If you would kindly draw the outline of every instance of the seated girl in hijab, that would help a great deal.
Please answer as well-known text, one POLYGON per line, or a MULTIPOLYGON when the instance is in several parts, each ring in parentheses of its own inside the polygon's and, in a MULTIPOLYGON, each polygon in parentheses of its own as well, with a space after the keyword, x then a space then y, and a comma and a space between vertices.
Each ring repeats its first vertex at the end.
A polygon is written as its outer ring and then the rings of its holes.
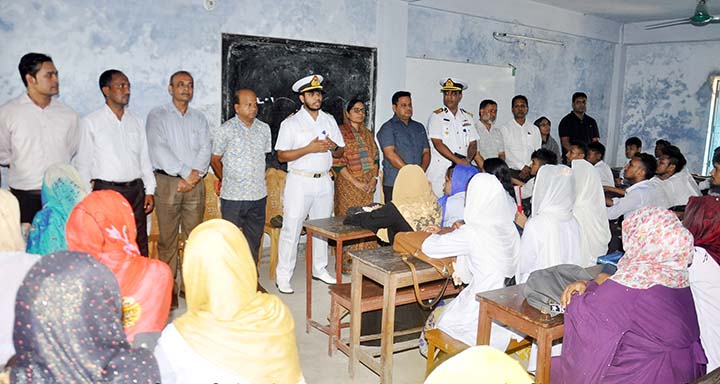
POLYGON ((182 271, 186 289, 187 312, 165 328, 155 350, 164 383, 270 383, 287 384, 304 383, 297 351, 292 314, 286 305, 276 296, 257 292, 257 273, 247 241, 241 231, 233 224, 225 220, 215 219, 203 223, 194 229, 186 242, 182 271))
POLYGON ((644 207, 628 216, 623 224, 623 240, 626 252, 619 262, 617 272, 599 285, 596 281, 572 283, 563 294, 563 303, 566 307, 562 356, 553 359, 551 376, 553 383, 690 383, 705 373, 706 356, 700 343, 700 332, 688 276, 688 266, 694 255, 693 237, 672 212, 655 207, 644 207))
POLYGON ((41 189, 42 209, 35 215, 28 237, 27 251, 32 254, 45 255, 56 251, 68 249, 65 236, 67 219, 75 205, 87 195, 87 191, 77 171, 71 166, 67 164, 57 164, 49 167, 45 173, 41 189))
POLYGON ((463 220, 463 213, 465 206, 466 189, 470 180, 478 171, 476 167, 464 165, 453 165, 446 171, 444 190, 444 196, 437 200, 442 208, 442 214, 441 227, 451 226, 458 221, 463 220))
POLYGON ((575 193, 574 182, 571 169, 563 165, 545 165, 539 169, 532 198, 532 216, 525 222, 524 214, 518 214, 518 224, 524 228, 520 246, 520 254, 516 279, 518 283, 524 283, 531 272, 560 264, 586 265, 581 250, 580 227, 572 212, 575 199, 575 193))
POLYGON ((720 367, 720 325, 718 321, 720 317, 720 259, 720 196, 704 196, 702 197, 690 197, 685 212, 683 223, 693 236, 695 245, 692 263, 689 268, 689 282, 693 296, 699 324, 701 341, 708 358, 707 372, 712 371, 720 367))
POLYGON ((586 267, 597 264, 597 258, 606 254, 611 237, 603 188, 598 173, 592 164, 583 159, 572 161, 572 171, 576 194, 573 210, 573 215, 579 224, 581 233, 581 250, 583 258, 581 266, 586 267))
POLYGON ((75 383, 79 384, 108 383, 139 383, 154 384, 159 382, 160 376, 157 363, 151 352, 144 349, 132 349, 122 328, 123 305, 117 282, 111 271, 89 255, 76 252, 60 251, 42 258, 29 270, 17 294, 15 313, 14 342, 17 353, 16 358, 17 366, 10 368, 10 383, 75 383))
POLYGON ((170 268, 163 262, 145 257, 140 254, 136 241, 136 228, 132 208, 124 197, 117 192, 109 190, 92 192, 74 208, 67 222, 66 236, 69 250, 89 253, 111 270, 117 278, 123 298, 123 326, 131 344, 136 334, 150 332, 161 332, 168 320, 173 282, 170 268))

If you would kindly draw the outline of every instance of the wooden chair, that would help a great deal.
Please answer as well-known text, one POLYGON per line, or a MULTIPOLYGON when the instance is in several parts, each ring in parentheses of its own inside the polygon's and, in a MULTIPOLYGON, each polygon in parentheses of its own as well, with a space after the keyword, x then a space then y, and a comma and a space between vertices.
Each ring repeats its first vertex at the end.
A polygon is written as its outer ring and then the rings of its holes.
MULTIPOLYGON (((278 261, 279 239, 281 228, 276 228, 270 225, 270 220, 275 216, 283 214, 283 202, 282 200, 287 172, 274 168, 268 168, 266 172, 267 193, 268 193, 266 204, 266 217, 263 232, 270 236, 270 261, 269 278, 274 281, 276 277, 276 270, 278 261)), ((262 259, 264 234, 260 242, 260 248, 258 254, 258 269, 262 259)))

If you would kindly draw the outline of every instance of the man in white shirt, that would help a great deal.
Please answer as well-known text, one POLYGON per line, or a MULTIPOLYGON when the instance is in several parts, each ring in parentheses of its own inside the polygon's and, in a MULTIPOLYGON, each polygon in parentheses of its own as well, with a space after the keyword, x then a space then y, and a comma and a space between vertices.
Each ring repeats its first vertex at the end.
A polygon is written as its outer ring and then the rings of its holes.
POLYGON ((614 179, 612 171, 608 164, 604 162, 605 146, 599 142, 592 142, 587 145, 588 152, 587 153, 586 160, 593 165, 599 176, 603 187, 615 187, 614 179))
POLYGON ((640 208, 648 206, 662 206, 663 197, 662 193, 650 179, 654 176, 657 165, 656 159, 651 155, 644 153, 637 153, 625 167, 624 171, 625 179, 632 184, 625 192, 624 196, 620 198, 606 198, 607 211, 609 220, 615 220, 621 216, 625 216, 640 208))
POLYGON ((500 130, 503 138, 503 151, 501 155, 505 156, 505 160, 510 169, 515 171, 519 179, 526 180, 529 176, 531 161, 531 154, 542 146, 542 139, 538 128, 530 122, 526 120, 528 109, 528 102, 526 97, 522 95, 516 95, 512 100, 512 111, 514 118, 502 126, 500 130))
POLYGON ((148 151, 145 126, 142 120, 126 110, 130 97, 130 81, 120 70, 111 69, 102 73, 99 79, 99 86, 105 98, 106 105, 83 118, 80 123, 81 139, 75 162, 81 177, 91 184, 93 190, 115 190, 125 197, 133 209, 136 225, 138 246, 142 255, 148 256, 148 244, 146 215, 152 211, 154 206, 154 194, 156 183, 148 151))
POLYGON ((22 57, 18 66, 21 78, 27 89, 27 93, 9 101, 0 108, 0 165, 9 165, 8 182, 11 191, 19 201, 22 225, 28 229, 36 212, 42 208, 40 191, 45 170, 54 163, 68 163, 77 150, 79 137, 78 126, 78 114, 73 110, 53 97, 59 94, 59 81, 58 72, 49 56, 39 53, 28 53, 22 57))
POLYGON ((458 106, 462 98, 462 91, 467 88, 467 83, 457 78, 443 78, 440 82, 444 105, 433 112, 428 120, 428 135, 431 142, 431 160, 427 172, 427 176, 432 185, 433 191, 438 197, 442 197, 446 171, 453 164, 469 165, 477 153, 477 132, 474 126, 472 115, 458 106))
POLYGON ((497 104, 494 100, 486 99, 479 104, 479 122, 476 126, 478 134, 477 149, 477 153, 475 157, 475 161, 480 168, 484 168, 484 160, 488 158, 500 158, 504 160, 503 141, 502 136, 500 132, 500 128, 494 126, 497 114, 497 104))
MULTIPOLYGON (((194 95, 194 79, 188 71, 178 71, 170 76, 168 91, 172 98, 171 102, 155 108, 148 114, 146 128, 149 152, 157 185, 154 196, 159 232, 157 245, 159 259, 169 265, 175 282, 178 268, 178 241, 180 225, 186 237, 202 221, 205 209, 205 187, 203 180, 210 160, 211 144, 207 119, 201 112, 188 106, 194 95)), ((177 285, 173 287, 173 303, 176 304, 177 285)))
MULTIPOLYGON (((281 124, 275 147, 279 162, 288 162, 288 173, 283 196, 283 224, 280 235, 276 285, 281 293, 290 294, 294 292, 290 283, 296 262, 298 241, 305 218, 316 219, 330 217, 333 208, 334 188, 329 173, 333 159, 343 156, 345 144, 335 119, 329 114, 321 110, 323 98, 322 75, 311 75, 297 81, 291 88, 298 94, 302 107, 294 114, 285 119, 281 124)), ((335 284, 336 280, 326 270, 328 256, 327 240, 313 237, 312 242, 313 257, 312 278, 320 280, 327 284, 335 284)))
POLYGON ((664 193, 669 207, 680 206, 685 206, 691 196, 701 196, 701 192, 697 184, 685 167, 687 163, 686 159, 677 146, 672 145, 663 147, 660 151, 656 175, 653 179, 658 179, 660 188, 664 193))

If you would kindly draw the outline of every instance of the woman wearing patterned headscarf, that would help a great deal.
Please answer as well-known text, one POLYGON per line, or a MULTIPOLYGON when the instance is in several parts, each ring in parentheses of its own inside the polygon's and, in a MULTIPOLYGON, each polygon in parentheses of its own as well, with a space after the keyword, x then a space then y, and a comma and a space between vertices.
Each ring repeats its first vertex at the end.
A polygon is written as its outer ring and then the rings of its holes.
POLYGON ((67 222, 66 236, 69 250, 89 253, 110 269, 117 278, 123 298, 123 323, 128 339, 131 343, 137 333, 160 332, 167 322, 171 302, 172 282, 172 275, 166 263, 141 256, 136 241, 136 228, 131 206, 123 196, 115 191, 104 190, 92 192, 74 208, 67 222))
POLYGON ((40 255, 46 255, 56 251, 68 249, 65 234, 67 220, 74 206, 87 195, 87 191, 76 170, 68 164, 57 164, 48 168, 45 173, 41 190, 41 195, 43 207, 34 217, 28 237, 27 252, 40 255))
POLYGON ((586 283, 584 293, 571 299, 566 308, 562 356, 553 360, 551 377, 553 383, 689 383, 704 374, 707 360, 700 342, 700 334, 691 291, 689 285, 687 267, 693 256, 693 237, 672 212, 655 207, 646 207, 636 211, 623 222, 623 242, 626 252, 618 264, 618 271, 601 285, 591 281, 586 283))
POLYGON ((76 384, 105 382, 110 383, 158 383, 160 378, 156 361, 149 351, 142 349, 132 349, 123 331, 121 322, 122 304, 117 282, 108 269, 88 255, 82 253, 62 251, 44 257, 30 269, 18 291, 15 310, 14 342, 17 353, 17 366, 10 369, 10 382, 15 383, 72 383, 76 384))
POLYGON ((155 351, 164 383, 266 383, 289 384, 304 383, 299 361, 294 331, 293 317, 288 308, 278 297, 257 291, 257 273, 247 241, 241 231, 234 225, 227 221, 216 219, 202 223, 192 231, 186 243, 182 272, 186 288, 187 312, 164 329, 155 351))
POLYGON ((689 268, 689 280, 696 308, 700 330, 700 337, 708 359, 707 372, 720 368, 720 325, 718 321, 720 317, 720 265, 720 196, 704 196, 702 197, 690 197, 685 212, 683 223, 693 236, 695 245, 692 263, 689 268))

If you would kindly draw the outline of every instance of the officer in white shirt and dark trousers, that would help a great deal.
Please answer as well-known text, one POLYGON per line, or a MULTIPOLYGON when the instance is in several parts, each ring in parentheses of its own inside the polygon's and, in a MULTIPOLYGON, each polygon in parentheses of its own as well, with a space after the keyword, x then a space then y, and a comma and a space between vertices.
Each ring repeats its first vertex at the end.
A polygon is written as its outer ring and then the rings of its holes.
POLYGON ((49 56, 39 53, 28 53, 21 58, 18 68, 21 78, 27 89, 27 93, 9 101, 0 107, 0 165, 9 165, 7 181, 11 191, 19 201, 22 222, 27 230, 35 215, 42 207, 40 191, 45 170, 54 163, 69 163, 77 149, 79 137, 78 126, 78 114, 68 106, 53 98, 59 94, 59 81, 58 72, 49 56))
POLYGON ((431 161, 427 171, 427 176, 432 185, 433 191, 440 198, 443 194, 446 171, 453 164, 470 165, 477 152, 477 142, 478 136, 474 126, 472 114, 459 107, 459 103, 462 98, 462 91, 467 88, 467 83, 457 78, 443 78, 440 82, 444 106, 434 111, 431 115, 428 122, 428 135, 431 142, 431 161))
MULTIPOLYGON (((309 219, 329 218, 333 210, 334 186, 329 174, 333 157, 341 157, 345 146, 341 133, 333 116, 321 110, 323 97, 322 76, 312 75, 297 81, 292 87, 293 91, 299 94, 299 100, 303 104, 299 111, 285 119, 281 124, 275 147, 279 162, 288 162, 288 173, 283 196, 283 224, 280 235, 276 285, 281 293, 289 294, 294 292, 290 283, 296 262, 297 254, 297 247, 303 223, 309 213, 309 219)), ((327 284, 335 284, 336 280, 326 271, 328 256, 327 240, 312 238, 313 255, 312 278, 321 280, 327 284)))
POLYGON ((106 105, 84 117, 80 122, 81 138, 75 162, 81 177, 90 183, 93 190, 115 190, 124 196, 132 206, 136 222, 138 246, 142 255, 148 256, 148 242, 146 217, 154 208, 154 194, 156 182, 149 156, 145 127, 142 120, 126 110, 130 97, 130 81, 120 70, 111 69, 102 73, 99 80, 99 86, 105 98, 106 105))

